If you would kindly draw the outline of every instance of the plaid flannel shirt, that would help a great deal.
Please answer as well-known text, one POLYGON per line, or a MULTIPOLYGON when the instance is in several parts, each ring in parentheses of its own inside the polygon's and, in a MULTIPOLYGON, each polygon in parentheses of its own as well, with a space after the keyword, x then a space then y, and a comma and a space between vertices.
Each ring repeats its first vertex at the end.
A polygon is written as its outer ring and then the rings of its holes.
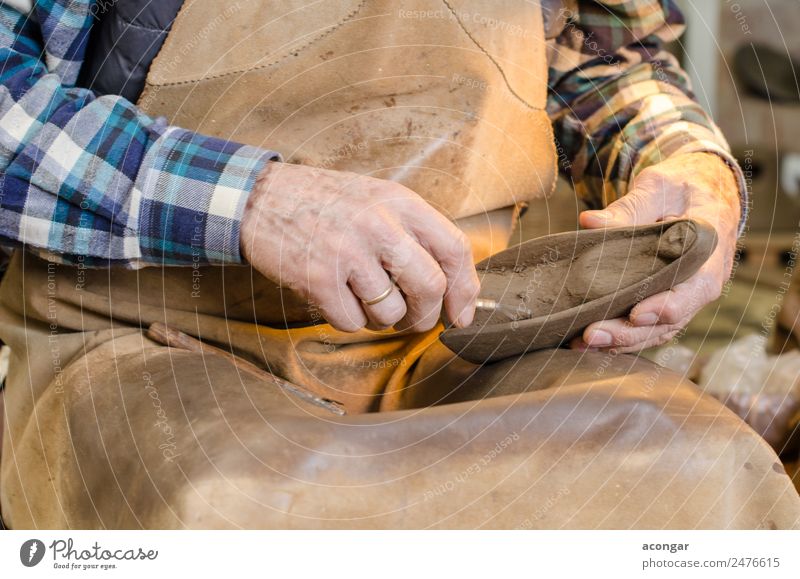
MULTIPOLYGON (((191 132, 144 115, 129 101, 114 95, 99 95, 75 85, 85 54, 95 0, 3 0, 0 9, 0 242, 23 247, 47 258, 90 266, 184 265, 242 263, 238 236, 246 199, 265 163, 280 158, 276 153, 191 132)), ((604 205, 624 194, 632 178, 642 169, 670 155, 690 151, 716 152, 739 173, 741 193, 745 196, 744 179, 716 126, 691 97, 686 77, 673 58, 661 49, 662 43, 680 35, 682 18, 672 2, 657 0, 562 1, 542 0, 549 41, 549 112, 553 121, 565 171, 572 179, 578 193, 594 206, 604 205)))

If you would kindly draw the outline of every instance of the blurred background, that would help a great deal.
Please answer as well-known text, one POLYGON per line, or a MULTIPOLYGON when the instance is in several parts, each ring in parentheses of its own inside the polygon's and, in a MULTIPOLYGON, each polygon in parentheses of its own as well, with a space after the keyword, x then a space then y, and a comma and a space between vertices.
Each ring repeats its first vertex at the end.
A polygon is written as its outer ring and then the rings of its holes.
MULTIPOLYGON (((671 343, 643 354, 688 376, 743 417, 778 450, 800 489, 798 466, 800 439, 800 273, 795 272, 800 251, 800 85, 796 65, 800 60, 800 0, 678 0, 688 25, 684 36, 670 47, 690 74, 696 97, 721 127, 748 180, 751 204, 748 228, 740 240, 734 271, 719 300, 701 312, 682 335, 671 343)), ((555 197, 532 205, 523 217, 518 234, 521 240, 577 228, 577 215, 583 208, 566 182, 562 182, 555 197)))

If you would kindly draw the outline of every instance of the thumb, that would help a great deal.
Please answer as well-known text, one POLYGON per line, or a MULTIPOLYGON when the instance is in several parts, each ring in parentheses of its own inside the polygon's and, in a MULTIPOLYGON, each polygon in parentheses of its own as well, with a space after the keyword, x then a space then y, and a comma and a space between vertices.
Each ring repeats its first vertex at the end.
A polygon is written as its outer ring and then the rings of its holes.
POLYGON ((579 219, 582 227, 589 229, 609 227, 634 226, 654 223, 664 217, 668 212, 665 196, 655 194, 649 189, 641 187, 634 187, 626 195, 615 201, 602 210, 591 210, 582 212, 579 219))

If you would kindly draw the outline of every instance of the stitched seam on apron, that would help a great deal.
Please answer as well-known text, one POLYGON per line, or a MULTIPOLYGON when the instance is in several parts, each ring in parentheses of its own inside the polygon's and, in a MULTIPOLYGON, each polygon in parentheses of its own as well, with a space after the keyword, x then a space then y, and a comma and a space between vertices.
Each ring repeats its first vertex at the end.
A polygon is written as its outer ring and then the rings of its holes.
POLYGON ((462 30, 479 50, 484 53, 486 57, 490 60, 500 73, 507 88, 511 94, 525 106, 530 109, 540 111, 545 109, 542 107, 537 107, 530 104, 513 89, 503 69, 493 56, 489 54, 483 46, 478 42, 464 25, 462 21, 456 12, 447 0, 442 0, 443 3, 450 12, 462 30))
POLYGON ((305 50, 318 41, 328 36, 358 14, 366 4, 367 0, 362 0, 357 7, 329 29, 297 48, 290 51, 276 60, 271 62, 251 67, 222 72, 197 79, 176 81, 175 82, 161 83, 151 86, 174 86, 197 83, 208 80, 213 80, 227 76, 245 73, 266 68, 273 66, 302 51, 305 50))

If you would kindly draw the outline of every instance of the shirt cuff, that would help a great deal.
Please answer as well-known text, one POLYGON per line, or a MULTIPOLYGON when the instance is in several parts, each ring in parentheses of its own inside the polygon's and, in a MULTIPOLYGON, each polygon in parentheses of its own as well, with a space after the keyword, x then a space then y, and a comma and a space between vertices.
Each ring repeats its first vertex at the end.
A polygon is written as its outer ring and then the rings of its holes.
POLYGON ((160 265, 215 265, 244 263, 240 248, 240 226, 247 199, 266 163, 281 160, 280 154, 275 152, 203 135, 175 127, 167 127, 147 153, 136 180, 134 196, 139 198, 131 206, 139 208, 138 238, 140 262, 133 266, 160 265))
POLYGON ((741 208, 740 219, 737 233, 738 237, 744 233, 749 213, 750 203, 748 188, 744 173, 734 156, 730 152, 728 145, 720 131, 709 128, 705 126, 686 123, 678 123, 663 132, 640 151, 635 167, 630 176, 630 182, 643 169, 671 156, 689 153, 710 153, 719 156, 730 168, 734 174, 737 183, 741 208))

